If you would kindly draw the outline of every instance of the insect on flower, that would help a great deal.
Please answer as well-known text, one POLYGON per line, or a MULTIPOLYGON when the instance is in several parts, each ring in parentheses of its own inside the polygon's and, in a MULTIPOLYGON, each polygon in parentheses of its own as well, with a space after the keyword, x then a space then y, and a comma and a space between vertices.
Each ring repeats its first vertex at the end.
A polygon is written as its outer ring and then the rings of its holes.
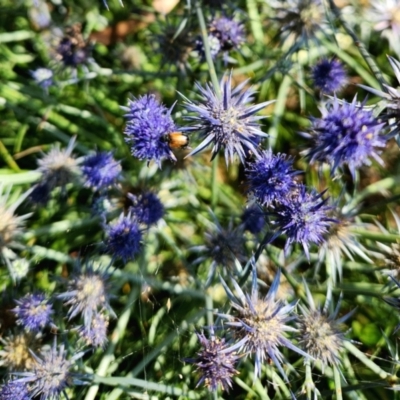
POLYGON ((172 132, 167 135, 166 135, 165 139, 171 149, 184 149, 188 147, 189 145, 189 140, 188 136, 178 131, 174 131, 176 132, 172 132))

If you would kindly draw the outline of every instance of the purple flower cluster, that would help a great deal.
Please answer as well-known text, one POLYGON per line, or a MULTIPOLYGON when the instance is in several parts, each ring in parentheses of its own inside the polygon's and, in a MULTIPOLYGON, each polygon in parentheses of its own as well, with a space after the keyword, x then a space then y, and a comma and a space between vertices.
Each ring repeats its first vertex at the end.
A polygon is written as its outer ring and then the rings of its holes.
POLYGON ((362 166, 371 164, 370 157, 381 163, 383 162, 379 156, 380 149, 384 147, 388 137, 381 134, 385 123, 378 122, 371 111, 366 109, 361 105, 357 105, 355 97, 352 103, 340 102, 335 98, 331 104, 327 105, 321 110, 322 114, 322 118, 313 118, 312 123, 311 132, 307 136, 312 142, 312 146, 307 153, 308 158, 312 163, 316 161, 330 164, 333 175, 337 169, 347 165, 353 177, 357 168, 362 166))
POLYGON ((136 196, 132 194, 128 193, 128 198, 132 201, 132 205, 130 209, 132 213, 137 219, 139 223, 149 226, 154 224, 158 222, 163 216, 165 211, 162 203, 156 194, 148 191, 149 192, 144 192, 136 196))
POLYGON ((157 101, 154 95, 146 95, 132 100, 128 100, 128 107, 121 107, 127 112, 125 115, 127 122, 125 130, 126 142, 131 145, 131 151, 133 156, 141 160, 154 161, 161 169, 161 160, 166 159, 177 161, 170 148, 168 141, 168 135, 178 129, 171 117, 172 108, 168 109, 157 101))
POLYGON ((315 87, 319 89, 325 93, 332 93, 337 91, 341 89, 347 82, 347 75, 342 64, 339 60, 334 59, 330 60, 326 59, 323 59, 313 67, 311 73, 313 82, 315 87))

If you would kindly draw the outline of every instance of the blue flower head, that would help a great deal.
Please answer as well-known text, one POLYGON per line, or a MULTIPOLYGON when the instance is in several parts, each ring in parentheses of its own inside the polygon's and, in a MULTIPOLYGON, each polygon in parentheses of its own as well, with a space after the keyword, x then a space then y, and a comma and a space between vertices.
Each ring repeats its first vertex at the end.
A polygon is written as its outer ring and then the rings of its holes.
POLYGON ((85 185, 94 189, 97 190, 110 186, 116 182, 121 172, 121 164, 113 158, 113 152, 96 152, 95 154, 87 156, 83 160, 81 168, 83 176, 85 180, 85 185))
POLYGON ((51 316, 54 312, 45 295, 41 293, 29 294, 16 301, 17 305, 12 311, 16 316, 17 320, 17 324, 21 325, 28 331, 38 332, 51 323, 51 316))
POLYGON ((77 383, 71 371, 75 360, 83 356, 83 352, 77 353, 68 360, 64 345, 57 347, 56 340, 50 350, 42 352, 40 357, 33 353, 35 361, 29 371, 16 373, 14 374, 22 377, 14 381, 28 385, 29 393, 32 399, 37 396, 44 400, 49 399, 59 399, 61 395, 65 390, 76 382, 77 383))
POLYGON ((266 223, 265 217, 265 213, 261 210, 259 206, 253 205, 245 209, 241 217, 242 222, 245 230, 247 230, 253 234, 257 234, 261 232, 264 227, 266 223))
POLYGON ((30 400, 31 398, 28 391, 27 387, 24 383, 13 381, 9 381, 9 382, 3 385, 0 390, 0 399, 3 400, 30 400))
POLYGON ((329 60, 327 59, 323 59, 312 68, 312 79, 316 88, 320 89, 323 93, 332 93, 337 91, 341 89, 347 82, 347 75, 342 63, 338 60, 334 59, 329 60))
POLYGON ((232 77, 230 74, 227 79, 223 78, 220 83, 221 99, 218 98, 215 88, 208 84, 203 88, 200 84, 196 84, 197 88, 202 96, 199 104, 194 103, 185 97, 185 106, 189 112, 193 112, 195 114, 185 118, 193 123, 193 125, 185 128, 185 131, 194 132, 200 132, 204 139, 197 148, 192 151, 188 156, 194 155, 205 149, 208 145, 212 144, 212 160, 216 155, 220 149, 224 149, 226 165, 233 161, 236 153, 243 164, 249 150, 257 157, 259 153, 258 146, 258 137, 268 137, 259 127, 258 121, 265 117, 254 115, 272 102, 266 102, 255 105, 247 104, 252 101, 255 91, 250 88, 244 89, 247 81, 243 82, 234 89, 231 86, 232 77))
POLYGON ((109 303, 109 287, 108 282, 109 276, 103 271, 99 269, 94 270, 92 264, 87 263, 84 268, 81 268, 74 273, 69 280, 67 291, 56 296, 63 301, 65 306, 69 306, 69 310, 67 314, 69 320, 81 314, 84 321, 84 325, 86 329, 91 329, 94 320, 99 312, 107 311, 111 316, 116 317, 109 303))
POLYGON ((322 114, 322 118, 313 118, 312 121, 311 133, 306 136, 312 140, 312 146, 307 152, 308 159, 312 162, 318 161, 329 163, 332 169, 332 175, 339 168, 347 165, 353 177, 356 169, 362 166, 371 164, 370 157, 382 164, 383 162, 379 156, 380 151, 385 145, 388 137, 381 134, 384 123, 379 123, 373 115, 372 111, 367 110, 362 106, 357 106, 355 97, 352 103, 341 103, 335 98, 331 106, 326 106, 321 110, 322 114))
POLYGON ((322 194, 308 193, 304 185, 299 185, 297 189, 292 192, 289 198, 285 202, 280 204, 275 208, 276 218, 275 223, 281 233, 287 235, 286 249, 293 243, 300 243, 303 247, 308 259, 309 257, 309 252, 308 248, 311 243, 319 244, 325 241, 324 235, 328 232, 330 226, 334 220, 328 216, 332 208, 325 204, 327 200, 322 199, 322 194))
POLYGON ((85 344, 95 347, 99 347, 103 348, 107 342, 107 330, 109 322, 108 317, 100 313, 96 313, 92 319, 90 326, 86 326, 84 325, 79 328, 79 335, 85 344))
POLYGON ((140 253, 142 246, 142 232, 137 221, 130 211, 127 215, 121 214, 117 222, 103 226, 106 232, 105 246, 107 252, 111 254, 115 258, 120 258, 125 262, 132 259, 140 253))
POLYGON ((144 192, 137 196, 128 193, 128 197, 132 202, 133 205, 130 208, 133 215, 137 218, 138 222, 149 226, 159 222, 157 221, 163 217, 165 211, 163 205, 157 195, 151 192, 144 192))
POLYGON ((31 71, 30 72, 32 77, 38 85, 44 89, 46 89, 51 86, 53 85, 53 71, 47 68, 38 68, 38 69, 31 71))
POLYGON ((287 324, 295 318, 292 314, 296 303, 286 304, 275 298, 279 287, 280 279, 280 272, 279 269, 266 296, 264 297, 260 296, 258 291, 256 267, 253 265, 252 285, 250 294, 245 294, 240 286, 236 281, 232 279, 232 283, 235 289, 236 296, 230 289, 224 280, 221 277, 221 282, 231 302, 234 315, 226 314, 219 314, 222 318, 228 320, 225 324, 232 333, 233 337, 239 340, 234 346, 239 349, 239 354, 254 355, 255 359, 255 368, 254 373, 256 377, 260 377, 261 367, 268 359, 272 360, 283 377, 287 380, 287 377, 282 367, 284 359, 279 347, 284 346, 304 356, 309 356, 297 347, 287 338, 287 333, 296 331, 293 327, 287 324))
POLYGON ((186 360, 195 364, 199 373, 201 376, 197 386, 201 385, 203 382, 210 391, 216 391, 220 385, 226 392, 232 387, 232 378, 239 373, 235 368, 235 365, 239 357, 234 350, 229 348, 229 344, 224 340, 226 339, 216 337, 212 328, 211 330, 211 339, 207 339, 204 333, 196 333, 202 347, 202 348, 197 354, 197 358, 186 360))
POLYGON ((252 193, 257 200, 261 205, 270 206, 276 203, 285 202, 288 195, 297 185, 294 177, 301 172, 292 169, 292 165, 293 161, 284 154, 280 154, 274 155, 270 149, 262 152, 259 158, 253 162, 246 164, 246 175, 248 182, 249 192, 252 193))
POLYGON ((125 141, 131 145, 131 154, 141 160, 155 161, 159 168, 161 167, 161 160, 166 159, 177 161, 169 146, 168 141, 168 135, 178 129, 171 117, 172 108, 168 109, 157 101, 154 95, 146 95, 128 101, 128 107, 121 107, 127 112, 125 115, 127 122, 126 127, 124 132, 126 136, 125 141))

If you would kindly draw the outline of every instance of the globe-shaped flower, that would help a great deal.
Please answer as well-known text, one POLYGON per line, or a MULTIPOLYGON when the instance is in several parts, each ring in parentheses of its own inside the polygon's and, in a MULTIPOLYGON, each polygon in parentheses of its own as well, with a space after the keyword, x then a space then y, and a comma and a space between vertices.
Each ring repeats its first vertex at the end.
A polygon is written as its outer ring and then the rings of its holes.
POLYGON ((83 160, 81 168, 83 176, 85 180, 85 185, 96 190, 102 189, 112 185, 118 178, 121 172, 121 164, 113 158, 113 152, 96 152, 95 154, 87 156, 83 160))
POLYGON ((309 357, 306 353, 297 347, 286 337, 287 333, 296 331, 297 330, 287 324, 296 317, 290 315, 295 307, 295 303, 286 305, 282 302, 275 299, 280 280, 280 272, 279 269, 266 296, 261 298, 258 292, 256 268, 253 264, 252 285, 251 294, 245 294, 237 282, 233 280, 231 280, 237 294, 235 296, 229 288, 225 281, 221 278, 222 283, 234 309, 234 315, 224 314, 219 315, 229 321, 224 324, 228 326, 234 338, 239 341, 234 345, 239 348, 239 354, 253 354, 255 357, 255 376, 259 377, 261 372, 261 365, 266 363, 268 359, 272 360, 284 378, 287 379, 286 375, 282 367, 284 360, 283 356, 279 349, 280 345, 286 347, 304 356, 309 357))
POLYGON ((379 123, 370 111, 356 104, 356 98, 350 103, 340 102, 335 98, 330 106, 325 105, 321 110, 322 114, 322 118, 313 118, 310 135, 306 135, 312 142, 311 148, 306 153, 309 159, 312 163, 316 161, 330 163, 332 175, 339 167, 347 165, 353 177, 356 169, 362 166, 371 164, 370 157, 382 164, 383 162, 379 156, 380 148, 384 147, 388 137, 381 134, 384 123, 379 123))
POLYGON ((332 93, 337 91, 341 89, 347 82, 347 75, 342 64, 339 60, 333 59, 329 60, 327 59, 323 59, 315 65, 312 69, 311 75, 315 87, 319 89, 325 93, 332 93))
POLYGON ((29 400, 32 398, 31 397, 28 392, 27 386, 23 383, 18 382, 14 381, 9 381, 9 382, 3 385, 0 390, 0 399, 3 400, 29 400))
POLYGON ((85 344, 95 347, 99 347, 103 348, 107 342, 107 330, 109 322, 108 317, 100 313, 96 313, 92 319, 90 326, 81 326, 78 331, 81 339, 85 344))
POLYGON ((313 192, 309 193, 303 185, 299 185, 297 189, 290 195, 286 201, 275 208, 275 216, 276 218, 274 222, 280 232, 287 236, 286 249, 293 243, 300 243, 303 247, 308 259, 309 257, 309 243, 319 244, 325 241, 324 235, 328 232, 330 226, 334 220, 328 215, 332 208, 325 204, 327 200, 322 199, 323 193, 317 194, 313 192))
POLYGON ((132 259, 141 251, 142 245, 142 232, 137 221, 130 212, 127 216, 121 214, 117 222, 104 226, 106 233, 105 245, 106 251, 116 258, 121 258, 125 262, 132 259))
POLYGON ((37 396, 44 400, 49 399, 59 399, 61 394, 76 381, 71 370, 75 360, 83 356, 83 352, 77 353, 68 360, 64 344, 57 348, 55 340, 52 348, 46 351, 42 351, 40 357, 35 354, 33 356, 35 361, 28 372, 20 372, 13 374, 22 377, 14 381, 26 384, 32 399, 37 396))
POLYGON ((243 164, 249 151, 258 156, 259 150, 257 149, 259 137, 268 137, 265 133, 261 131, 257 121, 265 117, 262 116, 253 115, 268 105, 272 103, 272 101, 265 102, 254 106, 247 104, 252 101, 255 92, 250 88, 245 90, 244 88, 248 81, 243 82, 234 89, 231 88, 231 82, 232 78, 231 74, 227 79, 223 78, 220 83, 221 99, 219 99, 215 89, 208 83, 204 89, 200 84, 195 84, 202 96, 200 104, 194 103, 185 97, 185 106, 189 112, 193 112, 195 114, 185 118, 193 122, 193 126, 188 126, 184 130, 190 132, 200 132, 204 139, 197 148, 192 151, 188 156, 194 155, 205 149, 209 144, 213 144, 212 153, 212 160, 216 155, 220 149, 224 149, 226 164, 233 161, 236 153, 243 164))
POLYGON ((321 361, 323 369, 328 365, 332 366, 340 364, 340 350, 342 349, 345 338, 340 326, 353 314, 355 310, 351 311, 339 319, 336 319, 341 305, 341 301, 338 302, 333 312, 329 313, 328 310, 329 304, 332 299, 331 291, 331 287, 329 287, 324 308, 316 307, 314 301, 307 285, 306 290, 308 303, 308 307, 304 305, 299 305, 301 315, 298 320, 299 342, 303 350, 316 360, 321 361))
POLYGON ((131 154, 141 160, 154 161, 161 168, 161 160, 166 159, 177 161, 169 146, 168 139, 168 135, 178 129, 171 117, 172 108, 168 109, 157 101, 154 95, 146 95, 132 100, 128 100, 128 107, 120 107, 127 112, 126 114, 127 124, 124 132, 126 136, 125 141, 131 145, 131 154))
POLYGON ((197 335, 202 348, 197 354, 197 358, 186 360, 195 364, 198 372, 201 376, 197 386, 201 385, 203 383, 208 387, 210 391, 216 391, 219 386, 228 391, 232 385, 232 377, 238 374, 238 372, 235 368, 235 364, 239 358, 233 349, 226 343, 225 339, 216 337, 213 330, 211 330, 211 339, 207 339, 203 333, 197 335))
POLYGON ((0 366, 5 367, 11 371, 15 371, 31 369, 34 361, 32 354, 39 346, 38 336, 34 336, 31 332, 25 333, 13 334, 0 338, 0 341, 2 345, 2 349, 0 351, 0 366))
POLYGON ((294 177, 301 172, 292 169, 292 165, 293 161, 284 154, 280 154, 274 155, 271 150, 261 152, 260 157, 253 162, 246 164, 246 176, 248 183, 248 191, 253 194, 256 200, 262 205, 271 206, 275 203, 285 202, 288 195, 297 185, 294 177))
POLYGON ((245 209, 241 217, 242 223, 245 231, 246 229, 253 234, 257 234, 261 232, 264 227, 266 223, 265 217, 265 213, 262 211, 258 205, 252 205, 245 209))
POLYGON ((82 314, 85 327, 89 330, 98 312, 107 311, 110 315, 115 316, 109 302, 110 297, 108 283, 108 275, 104 272, 100 270, 94 270, 92 264, 86 264, 85 267, 73 274, 69 281, 67 291, 58 295, 58 298, 65 301, 63 305, 69 306, 69 310, 67 314, 69 319, 75 318, 78 314, 82 314))
POLYGON ((12 311, 16 316, 17 320, 17 324, 21 325, 28 331, 39 331, 49 324, 51 323, 51 317, 54 312, 51 305, 46 297, 43 293, 38 293, 34 294, 29 294, 16 301, 17 305, 12 311))
POLYGON ((49 87, 53 85, 53 71, 47 68, 38 68, 38 69, 31 71, 30 72, 32 77, 36 82, 38 85, 44 89, 48 89, 49 87))
POLYGON ((155 193, 149 192, 144 192, 139 195, 135 196, 129 193, 128 196, 132 203, 130 209, 133 215, 137 218, 138 222, 149 226, 156 223, 163 217, 164 213, 164 207, 160 200, 155 193))

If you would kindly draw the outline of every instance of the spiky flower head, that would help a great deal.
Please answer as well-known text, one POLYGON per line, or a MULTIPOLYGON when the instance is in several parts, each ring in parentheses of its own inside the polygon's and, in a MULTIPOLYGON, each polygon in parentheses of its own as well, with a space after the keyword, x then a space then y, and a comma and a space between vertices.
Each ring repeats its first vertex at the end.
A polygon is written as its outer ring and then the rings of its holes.
POLYGON ((17 382, 27 384, 29 392, 32 398, 39 395, 41 400, 51 399, 59 399, 61 394, 69 387, 73 385, 75 380, 71 370, 76 360, 83 356, 83 352, 79 353, 68 359, 64 345, 58 347, 55 340, 52 348, 46 351, 42 351, 40 357, 33 353, 34 362, 30 371, 14 373, 14 375, 21 377, 15 381, 17 382))
POLYGON ((130 209, 133 215, 137 218, 138 222, 144 224, 148 226, 152 225, 158 222, 163 216, 165 211, 162 203, 156 194, 152 192, 148 191, 140 194, 136 196, 128 192, 128 198, 132 201, 132 205, 130 209))
POLYGON ((91 47, 89 43, 83 38, 81 31, 81 24, 78 23, 70 27, 66 28, 65 33, 58 45, 56 50, 57 54, 57 58, 63 63, 65 67, 70 67, 75 68, 79 65, 84 64, 88 61, 91 51, 91 47))
POLYGON ((185 118, 194 124, 184 129, 189 132, 199 132, 204 139, 197 148, 192 151, 188 156, 194 155, 205 149, 209 144, 213 144, 212 153, 212 159, 216 156, 220 149, 224 148, 225 160, 227 165, 234 160, 235 153, 243 164, 249 150, 258 157, 259 152, 257 148, 259 137, 268 137, 259 127, 258 121, 265 117, 253 115, 273 102, 271 100, 254 106, 248 104, 253 101, 255 91, 251 88, 245 89, 247 81, 243 82, 236 87, 232 89, 232 74, 223 78, 220 83, 221 99, 212 84, 207 84, 204 89, 198 82, 196 86, 201 95, 200 103, 196 104, 185 97, 185 106, 188 111, 195 114, 185 118))
POLYGON ((64 305, 70 307, 67 314, 69 319, 75 318, 78 314, 82 314, 85 326, 89 329, 92 325, 94 319, 98 312, 107 311, 113 318, 115 315, 109 303, 110 295, 108 282, 109 276, 105 271, 98 269, 94 270, 92 263, 86 263, 84 268, 76 271, 69 280, 67 291, 56 296, 64 301, 64 305))
POLYGON ((31 397, 28 392, 27 386, 25 384, 11 380, 2 386, 0 390, 0 399, 3 400, 29 400, 32 398, 31 397))
POLYGON ((272 206, 276 203, 280 203, 284 202, 290 192, 296 188, 297 184, 294 178, 301 172, 294 170, 292 166, 293 160, 289 158, 284 154, 280 154, 274 155, 270 149, 262 152, 259 158, 252 162, 246 164, 245 172, 248 183, 248 191, 253 194, 255 198, 261 205, 272 206))
POLYGON ((81 326, 78 331, 80 337, 86 345, 89 345, 95 347, 99 347, 104 348, 107 342, 107 330, 109 323, 109 317, 101 313, 96 313, 92 319, 90 326, 81 326))
POLYGON ((47 68, 37 68, 36 70, 30 71, 32 77, 38 85, 44 89, 48 89, 49 87, 53 85, 53 75, 54 75, 52 70, 47 68))
POLYGON ((287 239, 285 249, 287 250, 292 243, 300 243, 303 247, 308 259, 309 257, 309 244, 321 244, 325 240, 324 236, 328 231, 330 226, 335 220, 330 217, 331 206, 326 205, 327 199, 322 199, 323 193, 317 194, 314 192, 307 192, 305 185, 299 185, 297 189, 290 194, 285 202, 278 205, 275 209, 275 219, 274 223, 280 232, 286 235, 287 239))
POLYGON ((267 360, 272 360, 283 377, 287 379, 286 375, 282 367, 284 361, 283 356, 279 349, 280 345, 286 347, 306 357, 308 356, 305 352, 295 346, 287 337, 287 332, 294 332, 297 330, 287 324, 295 318, 291 314, 295 306, 295 302, 285 305, 282 301, 276 300, 276 295, 278 290, 280 279, 280 271, 279 269, 266 296, 261 298, 258 291, 256 267, 253 264, 252 281, 252 286, 250 295, 244 292, 236 281, 232 279, 232 283, 236 292, 236 296, 221 277, 221 281, 235 311, 234 315, 224 314, 218 314, 229 322, 224 323, 228 326, 233 336, 239 342, 234 346, 240 346, 239 354, 252 354, 255 358, 255 376, 259 377, 261 372, 261 366, 267 362, 267 360))
POLYGON ((29 369, 32 367, 33 359, 31 352, 35 350, 38 346, 38 340, 30 333, 21 333, 17 334, 11 334, 3 338, 0 338, 0 341, 4 347, 0 351, 0 366, 3 366, 7 368, 11 371, 29 369))
POLYGON ((260 207, 255 204, 246 208, 243 213, 241 217, 242 222, 244 229, 252 233, 252 234, 256 234, 260 233, 263 229, 266 223, 265 217, 265 213, 260 209, 260 207))
POLYGON ((333 59, 329 60, 324 58, 317 63, 312 69, 311 74, 314 86, 320 90, 324 93, 332 93, 337 91, 341 89, 347 82, 347 75, 342 63, 338 59, 333 59))
POLYGON ((206 260, 211 260, 206 286, 211 282, 215 274, 217 265, 223 267, 224 272, 228 271, 235 274, 237 273, 237 266, 244 262, 247 258, 245 252, 245 239, 242 225, 234 228, 232 220, 226 228, 222 227, 216 218, 214 218, 215 222, 213 225, 212 229, 205 233, 205 244, 192 249, 200 253, 200 257, 195 260, 195 263, 200 263, 206 260))
POLYGON ((161 169, 161 160, 166 159, 177 161, 169 146, 168 141, 168 134, 178 130, 171 116, 172 108, 168 109, 157 100, 154 95, 145 95, 133 100, 128 99, 128 107, 120 107, 127 112, 124 117, 128 120, 126 126, 124 133, 126 136, 125 141, 131 145, 131 154, 141 160, 154 161, 161 169))
POLYGON ((47 154, 37 161, 38 165, 38 171, 42 173, 42 176, 39 182, 36 186, 30 198, 40 200, 37 191, 46 198, 55 187, 61 187, 64 191, 66 185, 71 182, 80 174, 79 161, 72 154, 76 139, 76 137, 72 137, 66 149, 60 149, 59 145, 53 146, 47 154))
POLYGON ((389 46, 400 56, 400 44, 398 39, 400 35, 400 4, 398 0, 372 0, 369 2, 370 8, 367 12, 367 19, 374 23, 374 30, 381 32, 382 36, 386 38, 389 42, 389 46))
POLYGON ((21 196, 10 205, 8 205, 12 186, 7 187, 0 183, 0 252, 4 255, 4 249, 8 247, 15 247, 18 243, 15 241, 22 232, 24 221, 32 214, 26 214, 22 216, 18 216, 14 214, 16 210, 29 195, 30 191, 27 192, 21 196))
POLYGON ((317 161, 331 164, 331 171, 333 175, 337 169, 347 165, 353 177, 356 169, 362 166, 371 164, 370 157, 382 164, 384 163, 379 156, 380 149, 384 147, 388 138, 382 134, 383 123, 378 122, 371 111, 366 109, 361 105, 357 105, 355 97, 352 103, 340 102, 335 97, 333 102, 321 108, 322 118, 313 118, 310 135, 305 135, 312 141, 311 148, 305 153, 312 164, 317 161))
POLYGON ((17 324, 22 325, 28 332, 31 331, 36 332, 41 330, 48 325, 51 324, 51 317, 54 312, 52 306, 44 293, 37 293, 35 294, 28 294, 19 300, 15 300, 18 306, 11 310, 15 315, 17 319, 17 324))
POLYGON ((119 161, 115 160, 112 152, 95 152, 97 153, 84 157, 81 168, 85 182, 85 186, 93 188, 95 190, 99 190, 104 189, 114 184, 119 177, 122 169, 119 161))
MULTIPOLYGON (((359 85, 359 86, 381 98, 382 100, 382 105, 385 111, 380 116, 381 119, 387 123, 391 131, 391 135, 397 135, 400 131, 400 92, 399 90, 384 83, 383 86, 385 91, 381 91, 364 85, 359 85)), ((400 62, 391 56, 387 56, 394 73, 399 84, 400 84, 400 62)))
POLYGON ((116 223, 108 224, 103 226, 106 233, 106 238, 104 242, 106 250, 109 253, 115 258, 120 258, 125 262, 135 258, 140 253, 142 246, 142 232, 136 219, 130 211, 126 216, 122 213, 116 223))
POLYGON ((304 44, 307 46, 309 41, 317 39, 318 32, 324 30, 325 26, 325 12, 322 0, 288 0, 284 1, 276 0, 268 3, 275 9, 276 14, 273 18, 277 23, 283 40, 291 38, 298 43, 304 44))
POLYGON ((223 390, 229 391, 232 386, 232 378, 239 373, 235 368, 238 357, 236 353, 223 338, 218 338, 212 329, 208 340, 203 333, 196 333, 202 347, 202 348, 197 354, 197 358, 188 360, 190 362, 195 364, 201 377, 197 385, 198 386, 204 383, 205 386, 211 391, 216 391, 220 385, 223 390))
POLYGON ((316 307, 314 301, 307 285, 305 285, 307 296, 308 306, 300 304, 301 315, 298 319, 299 343, 303 350, 316 360, 320 360, 323 369, 327 366, 338 365, 340 361, 339 355, 342 348, 345 338, 341 328, 344 322, 353 314, 355 310, 350 312, 336 320, 342 302, 339 300, 334 310, 329 313, 329 306, 332 300, 331 287, 329 287, 325 305, 322 310, 319 306, 316 307))

